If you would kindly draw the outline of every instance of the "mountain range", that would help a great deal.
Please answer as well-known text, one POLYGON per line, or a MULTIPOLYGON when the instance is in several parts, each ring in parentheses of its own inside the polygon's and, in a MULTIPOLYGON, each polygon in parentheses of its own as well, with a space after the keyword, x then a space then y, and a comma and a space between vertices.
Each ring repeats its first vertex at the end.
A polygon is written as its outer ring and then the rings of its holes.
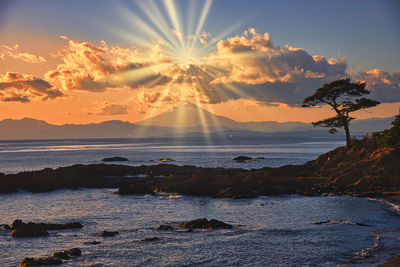
MULTIPOLYGON (((218 116, 195 105, 190 103, 176 107, 169 111, 137 123, 133 123, 116 120, 106 121, 99 123, 53 125, 41 120, 26 118, 18 120, 11 119, 7 119, 0 121, 0 140, 27 139, 69 139, 92 138, 135 138, 158 137, 200 137, 204 135, 226 137, 233 136, 263 136, 273 134, 308 134, 317 135, 326 134, 327 130, 323 128, 314 128, 310 123, 296 122, 278 122, 274 121, 254 122, 238 122, 223 116, 218 116)), ((369 132, 378 131, 389 128, 393 117, 388 118, 360 120, 352 121, 351 128, 353 134, 364 134, 369 132)))

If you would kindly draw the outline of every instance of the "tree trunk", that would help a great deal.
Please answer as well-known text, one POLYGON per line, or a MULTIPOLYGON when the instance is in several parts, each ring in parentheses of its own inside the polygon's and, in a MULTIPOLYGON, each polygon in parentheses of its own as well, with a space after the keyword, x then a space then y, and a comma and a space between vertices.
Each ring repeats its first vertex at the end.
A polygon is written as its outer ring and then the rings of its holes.
POLYGON ((348 121, 346 121, 348 120, 344 121, 344 128, 346 136, 346 143, 347 149, 350 149, 351 147, 351 140, 349 128, 348 121))

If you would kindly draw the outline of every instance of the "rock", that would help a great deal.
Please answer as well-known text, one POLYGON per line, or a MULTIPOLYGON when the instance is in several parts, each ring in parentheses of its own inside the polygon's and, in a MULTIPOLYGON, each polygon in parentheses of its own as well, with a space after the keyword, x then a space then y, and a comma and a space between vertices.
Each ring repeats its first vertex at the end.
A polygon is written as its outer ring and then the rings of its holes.
POLYGON ((265 159, 265 157, 261 156, 262 157, 258 157, 255 159, 265 159))
POLYGON ((92 242, 88 242, 84 243, 87 244, 96 245, 102 243, 99 241, 90 241, 92 242))
POLYGON ((14 237, 29 237, 48 236, 49 234, 46 230, 59 230, 72 229, 83 228, 82 224, 75 222, 62 224, 42 223, 36 223, 32 222, 26 223, 22 222, 20 219, 16 219, 10 226, 13 231, 9 234, 14 237))
POLYGON ((321 221, 314 223, 317 224, 322 225, 339 224, 355 225, 362 226, 369 226, 369 225, 361 223, 349 221, 347 220, 329 220, 327 221, 321 221))
POLYGON ((246 185, 242 184, 241 186, 237 186, 233 187, 229 186, 226 188, 220 191, 216 196, 218 198, 230 198, 234 199, 251 198, 257 198, 257 194, 250 188, 246 187, 246 185))
POLYGON ((197 219, 179 224, 178 226, 190 229, 218 229, 222 228, 227 229, 231 229, 233 226, 229 224, 214 219, 208 220, 205 218, 200 218, 202 219, 197 219))
POLYGON ((105 237, 112 237, 120 233, 117 231, 108 231, 106 230, 102 232, 101 231, 100 236, 105 237))
POLYGON ((154 229, 156 230, 160 230, 169 231, 173 231, 173 227, 168 225, 160 225, 154 229))
POLYGON ((83 228, 83 225, 81 223, 77 222, 73 222, 69 223, 60 224, 46 223, 40 223, 39 225, 46 229, 47 230, 57 230, 74 229, 79 229, 83 228))
POLYGON ((37 266, 55 265, 59 265, 63 263, 62 260, 59 259, 54 257, 50 257, 36 258, 38 259, 33 258, 25 257, 27 258, 22 259, 20 263, 20 267, 37 266))
POLYGON ((11 225, 12 231, 10 234, 12 237, 32 237, 47 236, 50 234, 44 228, 39 225, 35 223, 29 222, 31 223, 24 223, 20 220, 16 219, 11 225))
POLYGON ((61 252, 56 252, 52 254, 51 253, 51 257, 59 258, 63 259, 67 259, 71 257, 72 256, 81 256, 81 250, 78 248, 72 248, 72 249, 61 252))
POLYGON ((117 194, 123 195, 140 194, 154 194, 154 192, 153 185, 149 182, 143 181, 139 181, 128 185, 123 185, 119 187, 118 191, 114 192, 117 194))
POLYGON ((140 240, 140 242, 148 242, 160 240, 160 238, 156 237, 153 237, 149 238, 145 238, 140 240))
POLYGON ((175 160, 171 158, 164 158, 159 160, 161 162, 174 162, 175 160))
POLYGON ((238 162, 246 163, 252 160, 252 158, 247 156, 239 156, 233 159, 234 160, 238 162))
POLYGON ((0 230, 12 230, 12 228, 7 224, 0 224, 0 230))
POLYGON ((109 158, 103 158, 102 161, 105 162, 109 162, 124 161, 128 161, 128 159, 123 157, 111 157, 109 158))

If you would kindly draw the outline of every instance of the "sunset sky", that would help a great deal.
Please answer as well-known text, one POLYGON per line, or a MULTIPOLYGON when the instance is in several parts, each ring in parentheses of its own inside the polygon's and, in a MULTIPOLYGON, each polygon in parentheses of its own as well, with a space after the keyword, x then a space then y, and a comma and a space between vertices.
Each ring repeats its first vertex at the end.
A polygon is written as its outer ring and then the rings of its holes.
POLYGON ((301 121, 308 122, 324 118, 333 113, 327 108, 300 108, 303 99, 325 83, 349 76, 354 81, 366 82, 372 98, 382 102, 379 106, 356 114, 356 118, 388 117, 397 114, 400 106, 400 2, 396 0, 281 1, 237 0, 187 0, 171 1, 141 0, 119 1, 104 0, 92 1, 73 0, 65 1, 41 0, 10 1, 2 0, 0 4, 0 119, 32 117, 56 124, 101 122, 107 120, 120 120, 136 122, 155 115, 187 102, 196 104, 214 113, 240 121, 301 121))

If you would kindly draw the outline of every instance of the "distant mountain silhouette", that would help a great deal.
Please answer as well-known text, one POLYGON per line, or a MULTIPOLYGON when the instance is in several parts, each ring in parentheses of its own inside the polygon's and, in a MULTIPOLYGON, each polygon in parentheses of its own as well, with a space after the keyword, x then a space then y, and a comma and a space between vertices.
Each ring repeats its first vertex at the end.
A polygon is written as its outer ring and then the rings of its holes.
MULTIPOLYGON (((100 123, 82 124, 75 124, 53 125, 41 120, 26 118, 18 120, 8 119, 0 121, 0 139, 4 140, 21 139, 71 139, 94 138, 135 138, 158 137, 199 137, 204 136, 205 131, 209 136, 229 136, 233 135, 237 137, 260 137, 272 134, 303 135, 314 135, 327 134, 327 130, 323 128, 314 128, 311 124, 299 122, 289 122, 281 123, 273 121, 257 122, 238 122, 223 116, 219 116, 200 108, 193 104, 187 104, 176 107, 169 111, 137 123, 124 122, 119 120, 104 121, 100 123)), ((379 119, 357 120, 353 122, 350 127, 353 134, 363 134, 369 132, 377 131, 389 128, 393 117, 389 118, 379 119)))
POLYGON ((139 125, 171 127, 182 128, 188 128, 201 130, 205 128, 212 129, 220 129, 242 130, 266 132, 272 132, 294 130, 310 130, 310 124, 299 122, 288 122, 280 123, 275 121, 253 122, 238 122, 223 116, 218 116, 191 103, 188 103, 183 105, 176 107, 169 111, 137 123, 139 125))

